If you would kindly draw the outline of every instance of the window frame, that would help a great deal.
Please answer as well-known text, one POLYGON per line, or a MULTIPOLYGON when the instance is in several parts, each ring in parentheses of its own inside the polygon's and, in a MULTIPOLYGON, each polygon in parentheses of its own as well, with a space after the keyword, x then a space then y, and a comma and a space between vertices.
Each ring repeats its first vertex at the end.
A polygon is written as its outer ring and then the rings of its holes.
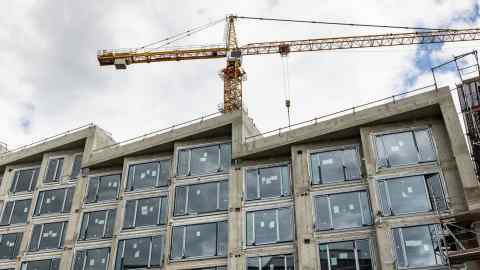
POLYGON ((310 181, 310 185, 315 187, 320 186, 322 187, 327 186, 351 184, 355 184, 361 182, 365 178, 365 174, 363 170, 361 151, 360 143, 350 143, 348 144, 337 145, 333 146, 319 147, 307 151, 308 156, 308 160, 307 164, 308 174, 310 181), (341 181, 334 182, 328 183, 314 183, 312 163, 312 156, 316 154, 329 152, 351 150, 349 149, 354 149, 356 153, 356 157, 358 164, 360 174, 360 178, 349 179, 345 179, 341 181))
MULTIPOLYGON (((86 253, 91 250, 103 249, 107 249, 108 250, 108 254, 106 262, 106 269, 104 270, 108 270, 109 268, 110 261, 112 260, 112 248, 109 246, 103 247, 105 246, 96 246, 94 247, 84 248, 76 250, 75 251, 73 255, 71 267, 70 269, 73 270, 75 270, 75 266, 76 260, 77 257, 79 252, 82 252, 86 253)), ((83 266, 81 270, 85 270, 87 258, 89 258, 85 255, 84 254, 83 266)))
POLYGON ((411 128, 407 127, 398 129, 394 129, 385 131, 375 132, 371 133, 371 144, 373 147, 372 152, 374 156, 375 168, 376 172, 387 170, 393 170, 398 168, 402 168, 432 164, 438 164, 439 157, 438 154, 437 145, 434 138, 432 128, 429 126, 417 126, 411 128), (380 166, 380 158, 378 152, 378 146, 376 141, 377 137, 395 134, 406 133, 411 133, 417 150, 417 154, 419 157, 420 153, 416 142, 415 133, 417 131, 421 131, 424 130, 428 132, 429 138, 433 149, 433 153, 435 156, 435 160, 427 161, 420 161, 420 160, 415 163, 408 163, 396 166, 388 166, 384 167, 380 166))
MULTIPOLYGON (((444 267, 447 263, 443 260, 442 264, 438 264, 426 266, 409 266, 408 262, 408 258, 406 252, 406 248, 405 239, 403 235, 403 228, 422 227, 426 227, 430 230, 430 226, 434 226, 437 233, 441 228, 439 223, 428 223, 426 224, 420 224, 404 226, 395 226, 391 228, 389 232, 392 245, 392 249, 393 256, 395 260, 395 265, 397 269, 406 269, 427 268, 444 267), (399 234, 402 242, 400 244, 402 248, 403 254, 403 259, 407 266, 405 267, 397 265, 399 261, 398 258, 399 254, 397 254, 395 246, 397 244, 395 240, 394 233, 395 230, 399 230, 399 234)), ((430 233, 429 235, 431 239, 432 249, 434 246, 434 242, 433 235, 430 233)))
POLYGON ((379 210, 383 218, 391 218, 403 216, 413 215, 421 213, 434 213, 438 211, 441 213, 448 212, 450 208, 449 207, 449 202, 448 189, 447 191, 445 180, 441 171, 434 170, 432 171, 427 171, 420 173, 414 173, 399 175, 384 177, 379 177, 375 183, 378 195, 379 210), (422 176, 426 192, 426 199, 429 204, 431 209, 427 211, 415 212, 411 212, 396 214, 393 213, 391 199, 388 190, 388 184, 385 184, 386 190, 388 197, 386 202, 388 205, 391 214, 387 215, 383 211, 382 207, 383 203, 383 199, 380 190, 381 190, 380 181, 385 183, 408 177, 414 177, 416 176, 422 176), (432 204, 431 193, 431 189, 427 183, 427 179, 426 176, 430 176, 437 175, 439 179, 439 183, 442 188, 442 192, 444 201, 447 208, 445 210, 436 210, 432 204))
POLYGON ((174 195, 172 211, 172 217, 177 219, 184 218, 202 216, 206 216, 227 213, 228 211, 228 204, 226 210, 219 209, 220 205, 220 201, 221 183, 227 183, 227 190, 228 192, 230 181, 228 177, 226 178, 222 178, 211 180, 199 182, 184 183, 176 185, 174 189, 174 195), (188 213, 189 201, 189 195, 190 187, 193 186, 208 184, 213 184, 214 182, 216 185, 216 202, 217 208, 216 210, 202 213, 188 213), (184 214, 178 215, 175 214, 177 198, 177 188, 181 187, 185 188, 186 196, 185 200, 181 201, 185 203, 184 214))
POLYGON ((68 177, 70 181, 74 181, 77 180, 82 177, 82 169, 83 153, 81 152, 79 153, 73 154, 72 159, 71 169, 70 172, 69 177, 68 177), (80 161, 78 175, 73 175, 75 168, 77 157, 80 157, 80 161))
POLYGON ((377 263, 376 258, 377 254, 377 248, 375 238, 372 238, 372 236, 362 236, 362 237, 350 239, 342 239, 338 241, 330 240, 318 242, 316 244, 316 248, 317 262, 319 268, 320 266, 320 245, 327 245, 327 249, 328 265, 328 269, 323 270, 330 270, 331 267, 329 249, 328 245, 330 244, 346 242, 353 242, 354 248, 355 264, 356 270, 360 270, 359 267, 359 259, 357 245, 357 241, 367 240, 369 245, 369 250, 372 267, 373 270, 377 270, 377 263))
MULTIPOLYGON (((221 167, 222 158, 221 153, 221 145, 228 144, 230 145, 230 158, 232 151, 232 141, 220 141, 218 142, 214 142, 201 144, 189 145, 178 147, 175 151, 175 160, 174 177, 179 178, 192 178, 208 176, 210 175, 227 174, 230 172, 226 171, 220 171, 221 167), (194 175, 191 174, 191 167, 192 150, 202 148, 212 147, 210 146, 218 146, 218 152, 219 156, 217 164, 217 171, 214 172, 210 172, 194 175), (180 152, 188 149, 188 173, 185 175, 181 175, 179 172, 179 164, 180 152)), ((231 157, 229 167, 231 168, 231 157)))
POLYGON ((287 162, 282 162, 272 163, 255 166, 249 166, 244 168, 243 175, 244 179, 243 184, 243 200, 247 204, 253 204, 256 202, 272 200, 279 200, 284 199, 291 198, 293 193, 292 167, 290 162, 286 161, 287 162), (259 182, 260 170, 264 169, 275 168, 280 168, 285 166, 287 167, 288 175, 289 179, 288 180, 289 195, 288 193, 287 195, 283 189, 284 185, 283 186, 284 180, 282 176, 280 180, 280 184, 281 194, 277 196, 262 197, 260 196, 261 192, 261 188, 259 182), (254 199, 247 199, 247 179, 248 171, 250 171, 255 169, 257 177, 257 197, 254 199))
POLYGON ((162 158, 135 160, 126 162, 125 172, 121 174, 125 176, 125 188, 124 186, 125 193, 132 193, 144 191, 154 189, 158 189, 167 188, 170 184, 171 180, 171 170, 173 162, 172 157, 162 157, 162 158), (157 174, 156 184, 153 186, 137 188, 134 188, 135 178, 133 178, 133 183, 131 187, 129 187, 130 168, 133 167, 134 173, 135 175, 135 166, 153 163, 158 163, 159 163, 158 173, 160 170, 160 163, 165 162, 169 162, 168 176, 166 180, 166 185, 159 185, 160 179, 160 173, 157 174))
POLYGON ((270 257, 283 256, 284 266, 285 264, 284 270, 287 270, 287 259, 290 255, 292 257, 294 265, 294 269, 297 269, 296 257, 295 253, 282 253, 278 254, 257 254, 254 256, 248 256, 250 255, 245 256, 245 270, 249 269, 248 268, 248 259, 251 258, 258 258, 259 266, 258 264, 260 270, 262 269, 262 258, 266 257, 270 257))
MULTIPOLYGON (((314 233, 329 233, 339 231, 345 231, 356 230, 364 228, 372 227, 374 224, 374 215, 372 206, 371 199, 368 188, 361 187, 363 188, 357 188, 350 190, 331 193, 316 193, 312 195, 312 211, 313 211, 312 215, 313 219, 313 229, 314 233), (333 216, 331 206, 330 197, 337 195, 353 193, 358 193, 358 197, 362 192, 366 194, 368 202, 368 207, 370 208, 371 224, 365 224, 364 221, 365 217, 364 212, 360 206, 362 218, 362 226, 336 229, 333 225, 333 216), (330 229, 320 229, 322 230, 317 229, 317 219, 316 215, 317 211, 316 206, 316 197, 326 197, 328 201, 328 205, 329 209, 328 213, 330 218, 330 229)), ((360 197, 359 198, 359 204, 361 204, 360 197)))
POLYGON ((121 260, 125 259, 124 258, 126 241, 131 240, 146 238, 150 238, 149 246, 148 263, 151 266, 147 267, 139 268, 140 269, 157 269, 151 267, 153 246, 152 241, 154 237, 161 237, 162 241, 162 257, 161 261, 160 270, 164 268, 166 264, 166 234, 167 233, 163 232, 159 234, 150 235, 152 234, 147 235, 133 236, 118 239, 116 242, 116 253, 113 259, 113 270, 117 270, 117 261, 120 257, 119 256, 120 247, 122 249, 121 260), (123 245, 121 247, 121 241, 123 245))
POLYGON ((33 198, 24 198, 22 199, 18 198, 20 199, 4 201, 2 207, 2 211, 0 215, 0 223, 3 219, 4 214, 5 216, 5 210, 8 204, 11 203, 13 204, 12 209, 9 215, 8 222, 7 224, 0 224, 0 227, 2 227, 14 225, 23 225, 28 223, 28 218, 30 217, 30 213, 32 209, 33 198), (29 209, 27 213, 26 214, 26 218, 25 222, 21 223, 13 223, 12 225, 12 219, 15 208, 17 204, 17 201, 28 201, 26 200, 30 200, 29 209))
POLYGON ((53 184, 62 182, 65 177, 67 176, 64 175, 65 167, 66 163, 65 165, 66 156, 64 155, 60 155, 56 156, 52 156, 47 159, 47 163, 46 165, 42 183, 45 185, 53 184), (54 174, 53 179, 49 179, 47 178, 50 165, 50 162, 55 161, 53 160, 57 161, 55 166, 55 170, 54 174), (61 166, 59 165, 61 162, 61 166))
POLYGON ((88 181, 86 181, 86 191, 84 195, 83 202, 84 204, 88 205, 92 205, 100 203, 104 203, 118 201, 121 190, 122 180, 123 175, 121 171, 114 171, 116 172, 111 172, 99 174, 96 174, 88 176, 88 181), (102 200, 98 201, 98 193, 100 188, 101 182, 100 180, 105 177, 111 176, 115 176, 118 175, 119 177, 118 185, 117 187, 115 199, 102 200), (95 192, 95 201, 90 202, 88 201, 89 189, 91 184, 91 180, 94 178, 98 178, 97 187, 96 185, 95 192))
POLYGON ((245 210, 244 219, 244 246, 246 249, 250 249, 258 247, 262 247, 272 245, 279 245, 287 243, 293 243, 296 239, 296 229, 295 210, 295 206, 290 204, 286 204, 284 205, 280 205, 274 208, 269 207, 267 208, 264 207, 245 210), (274 211, 275 216, 276 228, 276 241, 271 241, 264 243, 259 244, 255 243, 256 238, 255 225, 255 214, 252 220, 253 228, 252 233, 253 231, 253 244, 249 244, 248 237, 249 233, 248 220, 248 213, 264 212, 262 211, 274 211), (292 235, 292 240, 280 241, 280 237, 281 231, 280 233, 279 210, 281 209, 290 209, 291 213, 291 217, 292 229, 291 227, 292 235))
POLYGON ((108 239, 112 239, 113 237, 115 227, 115 223, 117 215, 117 209, 115 208, 109 208, 107 209, 98 209, 91 211, 84 212, 82 215, 81 222, 79 222, 78 236, 76 240, 80 242, 95 241, 108 239), (91 214, 94 213, 98 212, 102 212, 105 211, 105 223, 103 227, 102 236, 103 237, 97 238, 90 238, 88 240, 86 235, 88 230, 88 226, 90 219, 91 214), (111 231, 112 229, 112 236, 105 236, 109 222, 109 218, 112 211, 113 213, 113 221, 111 231), (87 228, 83 228, 84 223, 85 225, 86 223, 87 228), (84 234, 84 238, 83 239, 81 238, 82 234, 84 234))
POLYGON ((25 237, 25 232, 21 231, 16 232, 14 231, 12 232, 8 232, 0 234, 0 241, 3 241, 3 237, 6 235, 15 235, 15 241, 13 253, 17 253, 12 255, 14 256, 9 256, 9 258, 0 260, 15 260, 19 255, 20 257, 20 248, 24 235, 25 237))
POLYGON ((54 262, 58 262, 58 267, 57 269, 59 270, 61 265, 61 258, 59 257, 54 257, 52 258, 38 259, 22 261, 21 264, 20 269, 22 270, 27 269, 29 263, 32 262, 43 261, 47 261, 51 262, 49 264, 50 266, 48 270, 52 270, 53 269, 52 267, 54 262))
POLYGON ((40 190, 36 199, 32 217, 48 216, 53 215, 65 215, 70 213, 73 205, 73 200, 75 196, 75 192, 76 186, 65 186, 60 188, 46 189, 40 190), (62 204, 62 210, 59 212, 41 214, 43 213, 37 213, 37 208, 38 210, 40 206, 40 212, 42 211, 41 209, 43 205, 43 201, 45 197, 45 192, 53 191, 57 191, 58 190, 64 190, 64 196, 62 204), (67 212, 65 212, 65 208, 68 197, 69 190, 73 190, 71 192, 72 199, 71 197, 70 210, 69 208, 67 212))
POLYGON ((53 250, 61 250, 64 248, 65 236, 66 230, 68 225, 68 221, 57 221, 53 222, 33 224, 31 233, 27 249, 27 252, 31 253, 48 251, 53 250), (41 242, 42 242, 45 225, 54 224, 56 223, 62 223, 62 228, 60 232, 59 243, 58 243, 56 248, 40 248, 41 242), (34 238, 34 230, 36 226, 41 226, 40 233, 39 232, 38 242, 35 248, 32 251, 31 246, 32 241, 34 238))
POLYGON ((202 259, 207 259, 228 258, 228 241, 229 235, 228 220, 221 219, 223 220, 206 221, 199 223, 194 223, 173 225, 171 231, 169 256, 170 262, 187 261, 202 259), (215 251, 216 255, 212 256, 196 256, 186 257, 186 251, 187 231, 187 227, 191 226, 200 225, 207 225, 209 224, 216 224, 215 245, 215 251), (174 249, 173 240, 174 242, 173 231, 175 227, 182 227, 183 231, 182 236, 182 256, 176 258, 172 257, 172 253, 174 249), (227 237, 225 245, 226 245, 226 253, 223 255, 218 255, 218 251, 219 247, 218 244, 219 228, 219 224, 223 222, 226 224, 227 233, 227 237))
POLYGON ((36 165, 38 166, 33 166, 18 168, 13 170, 13 175, 8 192, 13 196, 15 196, 19 194, 29 194, 34 192, 37 185, 38 185, 38 181, 40 177, 40 172, 41 166, 36 165), (18 179, 20 176, 21 171, 25 171, 27 170, 34 170, 34 172, 31 177, 30 180, 29 186, 29 190, 25 191, 14 191, 18 185, 18 179), (36 180, 35 178, 34 180, 35 176, 36 174, 36 180), (18 172, 18 177, 17 175, 18 172))
POLYGON ((168 210, 169 202, 169 198, 167 193, 152 195, 152 197, 142 197, 138 198, 126 199, 122 204, 124 209, 123 213, 123 217, 121 227, 121 231, 130 231, 138 229, 153 228, 158 227, 167 226, 169 217, 169 208, 168 210), (164 203, 166 204, 165 215, 165 219, 166 219, 164 223, 159 223, 155 225, 149 225, 137 226, 136 222, 137 218, 137 213, 140 200, 151 199, 155 198, 159 198, 159 207, 157 221, 161 222, 160 218, 162 209, 164 203), (135 201, 135 213, 133 221, 134 224, 133 227, 125 227, 125 223, 127 207, 127 203, 131 201, 135 201))

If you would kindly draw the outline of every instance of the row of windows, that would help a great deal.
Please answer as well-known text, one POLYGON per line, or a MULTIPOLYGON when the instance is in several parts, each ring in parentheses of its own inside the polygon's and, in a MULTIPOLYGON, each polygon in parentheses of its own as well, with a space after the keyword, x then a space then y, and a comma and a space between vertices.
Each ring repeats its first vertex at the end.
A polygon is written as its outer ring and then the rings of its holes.
MULTIPOLYGON (((398 268, 425 267, 445 265, 447 261, 440 255, 440 228, 437 224, 408 227, 394 228, 393 233, 394 251, 398 268)), ((226 238, 222 227, 226 226, 225 222, 207 224, 194 225, 179 228, 178 237, 175 233, 173 242, 180 240, 181 246, 173 245, 171 257, 176 258, 207 256, 226 256, 226 238), (184 244, 190 244, 194 248, 186 249, 184 244)), ((334 270, 348 269, 357 270, 366 270, 373 269, 373 248, 368 238, 355 240, 324 243, 318 245, 319 257, 321 269, 334 270)), ((162 267, 164 259, 164 239, 162 235, 129 239, 119 241, 115 265, 115 270, 162 267)), ((77 251, 73 265, 73 270, 107 270, 110 254, 110 247, 77 251)), ((295 269, 294 257, 290 254, 280 255, 252 257, 247 258, 247 270, 267 270, 276 269, 291 270, 295 269)), ((15 258, 18 253, 18 244, 22 238, 21 234, 1 235, 0 244, 1 258, 15 258)), ((58 269, 59 259, 24 262, 21 269, 51 270, 58 269)), ((224 270, 225 266, 224 267, 202 268, 203 270, 210 269, 224 270)))

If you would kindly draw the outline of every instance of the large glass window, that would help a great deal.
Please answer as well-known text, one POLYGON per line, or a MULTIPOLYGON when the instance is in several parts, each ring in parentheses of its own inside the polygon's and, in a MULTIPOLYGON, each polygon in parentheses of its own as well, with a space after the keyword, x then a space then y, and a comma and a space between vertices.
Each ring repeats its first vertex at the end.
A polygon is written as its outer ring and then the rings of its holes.
POLYGON ((167 221, 167 204, 168 202, 167 197, 163 196, 164 197, 157 197, 132 200, 127 201, 125 209, 125 214, 123 226, 124 229, 128 229, 133 228, 147 226, 164 225, 167 221))
POLYGON ((315 196, 315 229, 318 231, 322 230, 343 229, 352 228, 370 225, 372 224, 372 217, 367 191, 356 192, 342 193, 327 195, 315 196))
POLYGON ((153 268, 157 269, 163 265, 164 244, 164 240, 163 236, 154 236, 152 237, 146 237, 123 240, 119 241, 116 261, 115 266, 115 270, 132 269, 149 269, 153 268))
POLYGON ((180 186, 176 186, 175 197, 174 216, 189 215, 201 214, 218 211, 226 211, 228 208, 228 181, 221 181, 219 182, 214 182, 190 185, 180 186))
POLYGON ((35 216, 47 214, 60 213, 66 213, 70 212, 70 208, 71 208, 74 190, 74 187, 69 187, 69 188, 49 190, 41 191, 38 198, 35 209, 35 216))
POLYGON ((311 154, 310 159, 310 171, 313 184, 326 184, 346 181, 357 180, 361 180, 361 169, 358 150, 358 147, 351 147, 330 151, 324 151, 311 154))
POLYGON ((107 270, 108 266, 110 252, 110 248, 100 248, 96 249, 81 250, 76 252, 73 270, 107 270))
POLYGON ((108 210, 97 211, 84 213, 79 238, 79 240, 91 240, 96 239, 111 238, 113 233, 113 229, 115 222, 116 209, 110 209, 108 210))
POLYGON ((158 187, 166 186, 168 185, 170 165, 170 160, 161 160, 163 161, 158 161, 146 163, 130 165, 129 168, 128 173, 127 190, 133 191, 133 190, 145 188, 158 187))
POLYGON ((81 165, 83 156, 80 154, 74 156, 74 159, 71 172, 71 179, 76 179, 80 176, 81 170, 81 165))
POLYGON ((56 223, 36 224, 34 225, 32 235, 30 241, 29 251, 35 251, 47 249, 58 249, 63 248, 64 237, 64 233, 66 228, 67 222, 54 222, 56 223))
POLYGON ((24 200, 8 201, 5 206, 3 211, 0 222, 0 226, 15 224, 23 224, 27 222, 27 220, 31 205, 31 199, 26 199, 24 200))
POLYGON ((188 149, 182 149, 178 151, 177 174, 179 176, 190 176, 221 172, 226 172, 229 170, 231 161, 231 143, 226 144, 220 144, 188 149))
POLYGON ((20 245, 22 240, 23 233, 19 232, 20 233, 16 233, 4 234, 0 235, 0 259, 8 259, 10 260, 15 259, 18 254, 20 245))
POLYGON ((10 190, 11 193, 26 192, 32 192, 34 189, 36 185, 38 177, 39 172, 39 168, 34 168, 30 169, 24 169, 18 170, 15 172, 14 176, 10 190))
POLYGON ((393 229, 393 233, 395 245, 397 267, 401 268, 416 267, 423 267, 440 265, 444 265, 445 263, 441 253, 442 248, 439 246, 441 229, 438 225, 432 224, 434 225, 426 225, 410 227, 397 228, 393 229))
POLYGON ((443 211, 448 208, 440 178, 438 174, 430 174, 426 175, 421 175, 388 179, 379 181, 379 189, 382 212, 383 216, 397 215, 422 212, 435 211, 443 211))
POLYGON ((246 175, 245 187, 246 191, 246 201, 256 200, 274 197, 278 197, 289 196, 291 193, 291 188, 289 172, 289 166, 286 164, 284 165, 254 169, 247 170, 246 175))
POLYGON ((86 200, 87 203, 92 203, 96 202, 112 200, 116 200, 120 185, 121 174, 116 174, 114 175, 107 175, 101 176, 91 177, 89 182, 86 200))
POLYGON ((373 269, 371 250, 369 240, 365 239, 360 240, 337 242, 322 244, 319 245, 320 263, 321 269, 328 270, 369 270, 373 269))
POLYGON ((54 259, 40 260, 34 261, 22 262, 21 269, 22 270, 59 270, 60 268, 60 258, 52 258, 54 259))
POLYGON ((247 243, 249 246, 283 242, 292 241, 294 237, 294 231, 293 210, 290 208, 282 208, 247 212, 246 219, 247 223, 246 227, 247 243))
POLYGON ((63 166, 64 158, 53 158, 55 159, 50 159, 48 162, 47 170, 44 181, 46 183, 57 182, 61 179, 63 172, 63 166))
POLYGON ((294 263, 294 259, 293 255, 289 254, 290 255, 275 255, 271 256, 251 257, 247 257, 247 270, 272 270, 270 269, 279 270, 294 270, 295 268, 294 263))
POLYGON ((219 266, 215 267, 209 267, 201 268, 189 269, 192 270, 227 270, 227 267, 225 266, 219 266))
POLYGON ((394 167, 404 165, 408 165, 434 161, 437 159, 435 150, 430 131, 429 129, 423 129, 421 130, 417 130, 395 133, 380 135, 376 136, 375 140, 377 153, 377 168, 383 168, 394 167))
POLYGON ((179 259, 197 257, 227 256, 228 234, 228 224, 225 220, 221 222, 178 226, 173 227, 172 239, 171 258, 174 259, 179 259))

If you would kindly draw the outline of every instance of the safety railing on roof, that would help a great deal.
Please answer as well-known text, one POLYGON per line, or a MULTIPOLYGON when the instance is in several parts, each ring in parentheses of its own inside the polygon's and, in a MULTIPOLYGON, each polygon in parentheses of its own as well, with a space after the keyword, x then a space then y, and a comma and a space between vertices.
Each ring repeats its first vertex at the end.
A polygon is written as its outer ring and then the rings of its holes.
POLYGON ((54 135, 26 145, 20 146, 20 147, 9 150, 0 154, 0 158, 2 158, 9 154, 17 152, 19 152, 28 148, 46 143, 55 139, 75 132, 95 126, 93 123, 90 123, 85 125, 54 135))
POLYGON ((221 114, 221 112, 216 112, 184 122, 180 123, 164 128, 147 133, 139 136, 122 141, 107 145, 93 150, 93 152, 97 152, 122 146, 123 145, 138 141, 144 140, 150 137, 171 132, 179 128, 187 126, 195 123, 199 123, 204 121, 215 117, 221 114))
POLYGON ((324 121, 332 119, 337 117, 355 113, 359 111, 363 110, 390 102, 395 102, 399 100, 409 96, 413 93, 418 94, 416 93, 432 91, 437 89, 434 83, 429 85, 412 90, 393 95, 388 97, 372 101, 345 109, 317 117, 306 121, 300 122, 287 126, 282 127, 265 132, 245 137, 245 142, 250 142, 267 137, 278 135, 279 136, 288 131, 311 125, 317 124, 324 121))

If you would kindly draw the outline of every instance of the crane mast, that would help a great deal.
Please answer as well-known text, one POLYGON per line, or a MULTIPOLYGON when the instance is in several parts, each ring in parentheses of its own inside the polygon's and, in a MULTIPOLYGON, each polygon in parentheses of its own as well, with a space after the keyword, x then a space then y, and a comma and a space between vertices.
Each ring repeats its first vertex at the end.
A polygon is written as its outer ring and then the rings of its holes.
POLYGON ((175 49, 146 49, 100 50, 97 54, 97 58, 101 66, 113 65, 118 69, 124 69, 131 64, 202 59, 226 58, 226 66, 220 71, 220 75, 224 82, 224 97, 223 112, 230 112, 242 109, 242 83, 246 78, 246 74, 241 65, 243 56, 270 54, 279 54, 284 55, 294 52, 323 51, 361 48, 384 47, 407 45, 439 43, 480 40, 480 28, 461 29, 449 30, 450 29, 403 33, 367 35, 340 37, 266 42, 251 43, 239 46, 236 34, 235 23, 237 16, 231 15, 226 17, 225 44, 221 46, 214 45, 195 48, 195 47, 175 49))

